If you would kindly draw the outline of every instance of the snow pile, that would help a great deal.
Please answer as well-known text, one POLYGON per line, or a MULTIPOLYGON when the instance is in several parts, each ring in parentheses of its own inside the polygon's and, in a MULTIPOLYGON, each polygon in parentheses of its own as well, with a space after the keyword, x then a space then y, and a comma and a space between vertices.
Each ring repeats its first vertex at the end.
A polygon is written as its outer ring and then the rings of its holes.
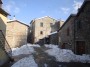
POLYGON ((11 66, 12 67, 38 67, 38 66, 35 62, 33 56, 28 56, 30 57, 26 57, 20 60, 11 66))
POLYGON ((12 56, 16 56, 22 54, 30 54, 35 52, 33 47, 32 47, 28 44, 29 45, 24 45, 19 48, 18 47, 16 48, 12 48, 12 56))
POLYGON ((58 46, 57 45, 49 44, 50 45, 46 44, 45 43, 45 47, 50 48, 58 48, 58 46))
POLYGON ((84 63, 90 63, 90 55, 87 55, 83 54, 82 56, 78 55, 76 55, 76 61, 84 63))
MULTIPOLYGON (((51 49, 44 51, 50 55, 55 57, 57 61, 62 62, 79 62, 86 63, 90 63, 90 55, 85 55, 85 54, 81 56, 79 55, 75 55, 71 50, 61 49, 57 47, 54 47, 53 45, 49 46, 50 49, 50 47, 53 49, 51 49), (53 47, 51 47, 51 46, 52 46, 53 47)), ((46 47, 47 47, 47 46, 46 45, 46 47)))
POLYGON ((49 55, 56 57, 56 60, 62 62, 70 62, 72 60, 73 61, 74 54, 69 50, 66 50, 62 49, 62 50, 58 48, 52 48, 54 49, 50 49, 46 51, 49 55))
POLYGON ((28 44, 29 46, 34 47, 40 47, 40 45, 36 44, 28 44))

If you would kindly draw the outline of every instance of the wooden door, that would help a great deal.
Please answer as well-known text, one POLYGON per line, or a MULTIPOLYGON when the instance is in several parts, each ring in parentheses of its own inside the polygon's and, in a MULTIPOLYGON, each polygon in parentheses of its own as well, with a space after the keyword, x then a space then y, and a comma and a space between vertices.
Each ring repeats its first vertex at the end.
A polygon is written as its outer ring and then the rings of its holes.
POLYGON ((76 50, 77 54, 81 55, 84 54, 85 54, 85 41, 77 41, 76 44, 76 50))

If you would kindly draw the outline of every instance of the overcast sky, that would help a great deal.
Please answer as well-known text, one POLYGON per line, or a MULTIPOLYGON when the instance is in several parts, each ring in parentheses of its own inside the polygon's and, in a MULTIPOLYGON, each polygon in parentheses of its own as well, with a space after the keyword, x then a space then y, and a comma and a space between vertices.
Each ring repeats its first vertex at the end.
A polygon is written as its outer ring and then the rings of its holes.
POLYGON ((10 14, 12 15, 8 18, 12 19, 15 14, 16 18, 17 19, 27 24, 29 24, 31 20, 32 20, 36 18, 44 17, 45 16, 49 16, 55 19, 60 20, 58 19, 66 20, 71 13, 76 13, 79 6, 80 7, 81 6, 84 0, 2 0, 3 2, 3 8, 10 14))

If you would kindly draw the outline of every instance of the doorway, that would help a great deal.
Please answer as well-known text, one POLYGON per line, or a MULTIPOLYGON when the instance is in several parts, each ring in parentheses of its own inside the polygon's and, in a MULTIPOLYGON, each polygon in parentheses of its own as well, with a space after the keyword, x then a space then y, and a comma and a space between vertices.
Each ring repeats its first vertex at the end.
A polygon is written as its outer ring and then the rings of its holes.
POLYGON ((76 41, 76 53, 79 55, 85 54, 85 41, 76 41))

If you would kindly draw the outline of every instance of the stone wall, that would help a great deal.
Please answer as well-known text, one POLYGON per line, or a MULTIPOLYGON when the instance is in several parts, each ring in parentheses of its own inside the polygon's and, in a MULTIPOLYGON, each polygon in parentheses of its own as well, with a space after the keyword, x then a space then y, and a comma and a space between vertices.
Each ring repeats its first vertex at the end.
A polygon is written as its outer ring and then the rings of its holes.
POLYGON ((59 35, 58 39, 59 39, 58 43, 59 41, 59 45, 62 49, 63 48, 63 44, 65 49, 69 49, 74 50, 73 45, 73 37, 74 39, 73 33, 73 29, 74 31, 73 27, 75 16, 74 15, 70 15, 69 17, 60 29, 59 32, 58 36, 59 35))
POLYGON ((75 38, 76 36, 75 41, 85 41, 85 53, 90 54, 90 30, 89 32, 90 28, 90 0, 89 2, 85 4, 85 5, 82 9, 80 13, 78 13, 77 18, 75 21, 76 21, 75 24, 75 38))
POLYGON ((49 39, 50 43, 51 44, 58 45, 58 33, 55 33, 49 36, 50 37, 50 41, 49 39))
POLYGON ((12 48, 16 47, 20 47, 22 45, 26 44, 27 42, 28 28, 28 26, 22 24, 17 21, 11 21, 13 22, 8 22, 7 31, 7 39, 9 43, 12 48))

